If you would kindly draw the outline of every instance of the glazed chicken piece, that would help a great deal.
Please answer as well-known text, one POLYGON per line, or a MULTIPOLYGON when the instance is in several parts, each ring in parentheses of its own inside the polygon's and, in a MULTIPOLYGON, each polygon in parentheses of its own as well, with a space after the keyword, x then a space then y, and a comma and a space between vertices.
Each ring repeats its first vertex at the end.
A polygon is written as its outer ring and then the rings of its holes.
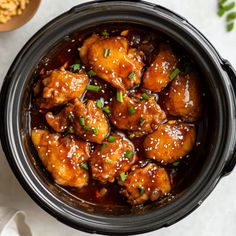
POLYGON ((32 130, 32 141, 43 164, 54 179, 56 183, 65 186, 78 187, 80 188, 88 184, 89 175, 87 169, 87 162, 89 158, 90 144, 75 138, 74 136, 67 136, 63 137, 58 134, 52 134, 45 130, 32 130))
POLYGON ((142 69, 144 65, 142 61, 142 57, 140 52, 133 48, 129 48, 129 43, 127 39, 123 37, 99 38, 97 39, 98 36, 92 35, 91 38, 87 39, 83 45, 80 50, 80 55, 83 62, 87 64, 92 70, 96 72, 97 76, 101 78, 109 83, 117 89, 124 91, 133 87, 141 83, 142 69))
POLYGON ((131 97, 124 95, 123 97, 123 101, 122 103, 113 98, 111 105, 111 114, 109 118, 113 125, 120 129, 127 130, 136 137, 140 137, 148 133, 150 133, 157 129, 159 125, 165 121, 166 117, 165 113, 161 109, 157 103, 154 96, 148 96, 148 100, 141 99, 141 95, 136 94, 131 97))
POLYGON ((73 113, 74 107, 74 105, 70 103, 68 103, 68 105, 61 111, 57 114, 55 115, 51 112, 46 113, 45 117, 48 124, 57 132, 64 132, 69 128, 69 124, 73 121, 74 117, 73 113))
POLYGON ((192 73, 190 74, 182 75, 175 78, 171 83, 164 97, 164 102, 165 110, 171 115, 175 116, 180 117, 185 121, 190 122, 197 121, 201 117, 202 111, 202 104, 201 93, 198 79, 196 73, 192 73))
POLYGON ((114 182, 115 178, 119 177, 121 173, 128 171, 138 158, 134 152, 134 149, 131 143, 126 139, 120 135, 116 134, 111 134, 106 141, 104 141, 102 145, 97 146, 94 152, 92 153, 90 161, 92 173, 93 178, 98 180, 102 182, 114 182))
POLYGON ((143 79, 143 87, 150 90, 154 92, 159 92, 165 88, 168 84, 170 81, 170 75, 173 70, 175 67, 177 62, 176 58, 168 44, 160 44, 160 48, 158 54, 150 66, 144 74, 143 79))
POLYGON ((124 181, 122 191, 121 189, 121 194, 128 198, 128 202, 132 205, 137 205, 142 204, 149 200, 154 201, 158 200, 161 196, 165 195, 170 192, 171 188, 171 183, 167 171, 163 168, 159 167, 153 163, 148 163, 144 168, 138 167, 134 169, 131 173, 129 173, 124 181))
POLYGON ((109 124, 106 117, 101 109, 96 106, 96 102, 92 100, 88 100, 86 104, 83 103, 77 99, 76 98, 74 105, 74 119, 73 123, 74 133, 86 140, 91 142, 95 142, 99 144, 101 144, 108 134, 110 129, 109 124))
POLYGON ((173 121, 169 121, 168 123, 160 125, 158 129, 154 132, 146 137, 143 144, 147 157, 154 160, 162 163, 163 164, 172 163, 180 159, 189 153, 192 149, 195 143, 196 133, 195 126, 191 124, 184 123, 180 123, 173 121))
POLYGON ((43 88, 42 91, 41 96, 37 98, 36 103, 40 109, 50 109, 56 106, 64 104, 71 100, 75 98, 81 97, 85 90, 89 80, 87 75, 83 72, 77 73, 73 73, 62 68, 61 69, 57 69, 47 72, 45 76, 42 81, 43 88))

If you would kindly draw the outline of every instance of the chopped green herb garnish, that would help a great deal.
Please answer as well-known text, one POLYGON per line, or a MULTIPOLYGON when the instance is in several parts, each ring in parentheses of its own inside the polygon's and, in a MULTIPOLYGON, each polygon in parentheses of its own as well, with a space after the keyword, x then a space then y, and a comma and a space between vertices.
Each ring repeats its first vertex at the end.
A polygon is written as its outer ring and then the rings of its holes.
POLYGON ((73 72, 77 72, 81 67, 81 65, 79 64, 74 64, 70 66, 70 70, 73 72))
POLYGON ((128 75, 129 80, 130 79, 133 79, 135 75, 136 72, 134 71, 132 72, 128 75))
POLYGON ((73 133, 73 127, 71 125, 68 129, 68 133, 73 133))
POLYGON ((138 188, 139 190, 139 192, 142 196, 145 192, 145 190, 143 186, 139 186, 138 188))
POLYGON ((113 161, 109 158, 108 157, 105 159, 107 163, 112 163, 113 161))
POLYGON ((220 15, 220 17, 224 15, 225 11, 224 7, 220 7, 222 6, 219 7, 217 13, 219 17, 220 15))
POLYGON ((104 105, 100 99, 99 99, 97 100, 96 101, 96 106, 101 109, 103 106, 104 105))
POLYGON ((84 129, 87 131, 91 130, 91 127, 86 125, 85 124, 84 129))
POLYGON ((109 56, 110 52, 110 48, 104 48, 103 57, 106 58, 109 56))
POLYGON ((145 93, 144 92, 141 96, 144 100, 148 100, 149 98, 149 96, 145 93))
POLYGON ((73 122, 74 118, 75 117, 71 114, 69 114, 68 117, 67 117, 69 122, 73 122))
POLYGON ((106 143, 102 143, 101 147, 101 151, 103 151, 107 146, 107 144, 106 143))
POLYGON ((88 71, 87 74, 91 77, 92 77, 96 76, 96 72, 92 70, 88 71))
POLYGON ((122 103, 123 101, 123 95, 122 91, 117 91, 116 98, 118 102, 122 103))
POLYGON ((87 85, 86 88, 88 91, 97 92, 99 92, 100 88, 99 86, 95 85, 87 85))
POLYGON ((108 139, 109 142, 115 142, 116 140, 115 136, 109 136, 108 139))
MULTIPOLYGON (((223 6, 225 11, 228 11, 234 8, 235 6, 235 2, 232 2, 228 4, 223 6)), ((222 6, 222 5, 221 4, 221 6, 222 6)))
POLYGON ((79 122, 81 126, 84 126, 85 125, 85 121, 84 117, 79 117, 79 122))
POLYGON ((93 133, 96 135, 98 135, 98 133, 99 133, 97 128, 94 127, 93 129, 93 133))
POLYGON ((135 134, 133 133, 129 135, 129 138, 133 139, 134 137, 135 139, 135 134))
POLYGON ((127 151, 124 155, 125 158, 131 158, 133 155, 133 151, 127 151))
POLYGON ((88 165, 85 161, 85 163, 82 163, 81 166, 82 168, 88 170, 88 165))
POLYGON ((111 113, 111 111, 109 107, 104 107, 103 110, 106 114, 110 115, 111 113))
POLYGON ((232 12, 228 14, 227 17, 227 21, 230 21, 236 19, 236 12, 232 12))
POLYGON ((84 103, 88 101, 88 98, 84 98, 82 102, 84 103))
POLYGON ((145 121, 145 119, 141 117, 139 120, 139 125, 142 126, 144 125, 145 121))
POLYGON ((171 164, 176 167, 180 164, 180 161, 176 161, 171 164))
POLYGON ((170 75, 170 80, 172 80, 177 77, 180 73, 180 70, 178 68, 174 68, 176 69, 173 69, 170 75))
POLYGON ((100 34, 105 37, 109 37, 109 33, 106 31, 104 31, 100 34))
POLYGON ((133 115, 133 113, 134 115, 136 111, 134 107, 129 107, 128 110, 129 114, 133 115))
POLYGON ((126 172, 122 172, 120 175, 121 181, 124 182, 126 180, 127 176, 125 173, 126 172))
POLYGON ((228 24, 227 27, 227 31, 229 32, 233 30, 234 26, 234 22, 232 22, 228 24))

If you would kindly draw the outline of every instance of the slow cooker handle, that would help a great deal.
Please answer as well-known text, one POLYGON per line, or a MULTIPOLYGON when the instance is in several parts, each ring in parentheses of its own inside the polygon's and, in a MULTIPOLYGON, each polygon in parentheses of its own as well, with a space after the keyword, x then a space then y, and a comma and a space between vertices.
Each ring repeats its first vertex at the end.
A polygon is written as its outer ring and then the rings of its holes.
MULTIPOLYGON (((235 96, 235 100, 236 98, 236 72, 235 70, 229 61, 225 59, 222 59, 223 64, 223 68, 227 73, 231 81, 231 82, 235 96)), ((222 175, 223 176, 225 176, 231 173, 234 168, 236 164, 236 148, 235 146, 234 152, 231 158, 231 159, 228 160, 223 170, 222 175)))

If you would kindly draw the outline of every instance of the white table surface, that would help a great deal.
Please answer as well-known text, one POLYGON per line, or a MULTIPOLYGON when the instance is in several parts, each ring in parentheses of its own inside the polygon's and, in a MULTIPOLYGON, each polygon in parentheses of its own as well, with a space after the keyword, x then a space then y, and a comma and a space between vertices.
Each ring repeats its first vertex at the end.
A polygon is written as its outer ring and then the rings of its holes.
MULTIPOLYGON (((180 236, 193 236, 197 235, 206 236, 236 236, 236 169, 227 177, 223 178, 210 195, 202 204, 201 206, 187 217, 176 224, 175 225, 142 235, 144 236, 151 236, 158 235, 165 236, 169 235, 180 236)), ((59 222, 44 211, 27 195, 20 185, 9 167, 4 154, 0 146, 0 206, 11 207, 25 211, 27 214, 26 222, 30 225, 34 236, 55 236, 53 235, 62 236, 68 235, 73 236, 88 236, 89 234, 73 229, 59 222)), ((216 16, 217 0, 152 0, 151 2, 162 5, 184 16, 206 36, 217 49, 222 56, 230 61, 236 69, 236 28, 232 33, 227 33, 225 29, 225 20, 216 16)), ((0 87, 9 67, 18 52, 30 37, 47 22, 56 16, 78 4, 87 2, 83 0, 69 0, 65 1, 59 0, 43 0, 38 11, 31 21, 22 27, 14 31, 6 33, 0 33, 0 87)))

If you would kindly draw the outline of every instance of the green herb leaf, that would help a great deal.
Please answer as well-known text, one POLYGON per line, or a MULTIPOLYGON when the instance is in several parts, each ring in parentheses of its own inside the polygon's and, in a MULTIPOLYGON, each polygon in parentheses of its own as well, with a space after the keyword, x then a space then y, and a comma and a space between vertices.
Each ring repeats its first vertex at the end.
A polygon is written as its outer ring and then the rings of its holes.
POLYGON ((96 101, 96 106, 101 109, 102 109, 103 105, 104 105, 102 101, 99 99, 97 100, 96 101))
POLYGON ((236 12, 232 12, 228 14, 227 17, 227 21, 230 21, 235 19, 236 17, 236 12))
POLYGON ((98 135, 98 133, 99 133, 97 128, 94 127, 93 130, 94 135, 98 135))
POLYGON ((75 72, 80 71, 78 70, 82 67, 81 66, 80 64, 74 64, 70 66, 70 70, 73 72, 75 72))
POLYGON ((110 115, 111 113, 111 111, 109 107, 104 107, 103 110, 106 114, 110 115))
POLYGON ((123 101, 123 95, 122 91, 117 91, 116 98, 118 102, 122 103, 123 101))
POLYGON ((141 117, 139 120, 139 125, 142 126, 144 125, 145 121, 145 119, 141 117))
POLYGON ((224 7, 219 7, 217 12, 218 16, 222 17, 225 13, 225 11, 224 7))
POLYGON ((126 180, 127 176, 125 173, 126 172, 122 172, 120 175, 121 181, 124 182, 126 180))
POLYGON ((228 24, 227 27, 227 31, 229 32, 233 30, 234 26, 234 22, 232 22, 228 24))
POLYGON ((101 151, 103 151, 107 146, 107 144, 106 143, 102 143, 101 147, 101 151))
POLYGON ((100 88, 99 86, 93 85, 87 85, 86 88, 88 91, 97 92, 99 92, 100 88))
POLYGON ((84 129, 87 131, 91 130, 91 127, 86 125, 85 124, 84 129))
POLYGON ((145 190, 143 186, 139 186, 138 188, 139 190, 139 192, 142 196, 145 192, 145 190))
POLYGON ((180 164, 180 161, 176 161, 171 164, 176 167, 180 164))
POLYGON ((134 70, 133 72, 131 72, 128 76, 129 79, 134 79, 134 77, 136 73, 134 70))
POLYGON ((148 100, 149 98, 149 96, 145 93, 144 92, 141 96, 144 100, 148 100))
POLYGON ((116 140, 115 136, 109 136, 108 139, 109 142, 115 142, 116 140))
POLYGON ((92 70, 91 70, 86 73, 90 76, 88 77, 92 77, 96 76, 96 72, 92 70))
POLYGON ((110 48, 104 48, 103 57, 106 58, 110 55, 110 48))
POLYGON ((228 4, 223 6, 225 11, 228 11, 234 8, 235 6, 235 2, 232 2, 228 4))
POLYGON ((134 107, 129 107, 128 110, 129 114, 133 115, 133 113, 134 115, 136 111, 134 107))
POLYGON ((172 80, 177 77, 180 73, 180 70, 178 68, 174 68, 176 69, 173 69, 170 75, 170 80, 172 80))
POLYGON ((84 117, 79 117, 79 122, 81 126, 84 126, 85 125, 85 121, 84 117))
POLYGON ((133 151, 127 151, 124 155, 125 158, 129 158, 133 157, 133 151))
POLYGON ((69 122, 73 122, 74 118, 73 114, 69 114, 67 118, 69 122))
POLYGON ((81 164, 81 167, 84 169, 88 170, 88 164, 85 162, 81 164))
POLYGON ((220 0, 219 4, 223 4, 228 0, 220 0))
POLYGON ((105 30, 101 33, 101 36, 108 37, 109 37, 109 33, 105 30))
POLYGON ((73 127, 71 125, 68 129, 68 133, 73 133, 73 127))

